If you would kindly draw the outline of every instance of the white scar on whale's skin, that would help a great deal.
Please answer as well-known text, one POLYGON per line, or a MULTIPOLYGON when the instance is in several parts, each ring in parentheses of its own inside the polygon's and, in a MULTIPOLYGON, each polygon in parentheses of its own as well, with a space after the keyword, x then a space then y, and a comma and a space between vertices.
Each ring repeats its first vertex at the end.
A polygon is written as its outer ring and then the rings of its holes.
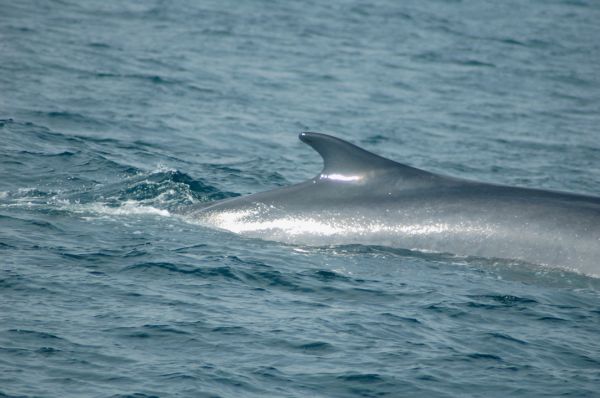
POLYGON ((432 252, 442 252, 465 256, 502 258, 559 267, 600 277, 600 198, 589 196, 476 182, 436 174, 401 164, 366 151, 345 141, 323 134, 302 132, 300 139, 315 149, 323 157, 324 167, 320 174, 305 182, 269 191, 224 200, 187 209, 183 212, 188 220, 251 237, 294 244, 319 246, 353 244, 378 245, 432 252))

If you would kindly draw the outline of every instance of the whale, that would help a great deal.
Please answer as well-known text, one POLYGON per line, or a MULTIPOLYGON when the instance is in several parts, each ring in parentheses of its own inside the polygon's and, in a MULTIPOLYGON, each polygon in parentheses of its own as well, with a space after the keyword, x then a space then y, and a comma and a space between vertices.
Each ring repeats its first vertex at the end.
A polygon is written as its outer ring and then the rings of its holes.
POLYGON ((600 276, 600 198, 594 196, 473 181, 421 170, 377 155, 336 137, 313 132, 303 132, 298 137, 322 156, 323 170, 308 181, 268 191, 218 201, 187 209, 184 214, 196 223, 249 237, 303 246, 372 245, 468 257, 500 259, 562 268, 590 275, 600 276))

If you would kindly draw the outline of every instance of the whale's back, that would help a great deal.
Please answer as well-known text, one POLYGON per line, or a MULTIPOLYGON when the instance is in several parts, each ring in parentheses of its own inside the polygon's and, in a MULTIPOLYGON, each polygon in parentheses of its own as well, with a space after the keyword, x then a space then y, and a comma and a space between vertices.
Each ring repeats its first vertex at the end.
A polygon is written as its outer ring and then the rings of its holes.
POLYGON ((463 256, 497 257, 565 267, 590 273, 600 273, 600 198, 574 194, 475 182, 431 173, 383 158, 337 138, 315 133, 301 133, 300 138, 320 153, 324 163, 323 170, 315 177, 303 183, 214 203, 210 206, 192 211, 194 217, 211 226, 259 238, 297 244, 313 245, 362 244, 451 253, 463 256))

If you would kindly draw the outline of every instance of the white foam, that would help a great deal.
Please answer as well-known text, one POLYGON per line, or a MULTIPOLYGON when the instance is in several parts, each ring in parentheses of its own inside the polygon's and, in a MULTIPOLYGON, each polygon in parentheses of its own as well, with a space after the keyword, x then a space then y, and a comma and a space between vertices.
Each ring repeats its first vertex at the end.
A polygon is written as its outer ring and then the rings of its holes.
POLYGON ((138 202, 131 200, 123 202, 119 207, 108 206, 106 203, 98 203, 80 204, 66 205, 67 209, 75 213, 91 213, 101 215, 121 216, 140 215, 154 215, 166 217, 171 216, 171 213, 165 209, 161 209, 151 206, 143 205, 138 202))
POLYGON ((158 163, 156 166, 155 170, 153 170, 149 173, 152 174, 162 173, 171 172, 177 172, 177 169, 170 167, 169 167, 163 163, 158 163))

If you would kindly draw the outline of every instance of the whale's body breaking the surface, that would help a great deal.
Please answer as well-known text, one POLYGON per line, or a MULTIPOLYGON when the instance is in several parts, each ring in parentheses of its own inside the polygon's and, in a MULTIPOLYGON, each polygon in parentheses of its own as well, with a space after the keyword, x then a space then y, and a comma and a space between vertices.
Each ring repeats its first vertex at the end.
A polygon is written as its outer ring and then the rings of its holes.
POLYGON ((299 138, 320 153, 324 161, 323 171, 311 180, 287 187, 221 201, 199 208, 188 209, 187 214, 203 224, 252 237, 295 244, 320 246, 353 244, 376 245, 460 255, 512 259, 565 268, 592 275, 600 275, 600 198, 590 196, 481 183, 431 173, 404 165, 376 155, 335 137, 316 133, 302 133, 299 138))

